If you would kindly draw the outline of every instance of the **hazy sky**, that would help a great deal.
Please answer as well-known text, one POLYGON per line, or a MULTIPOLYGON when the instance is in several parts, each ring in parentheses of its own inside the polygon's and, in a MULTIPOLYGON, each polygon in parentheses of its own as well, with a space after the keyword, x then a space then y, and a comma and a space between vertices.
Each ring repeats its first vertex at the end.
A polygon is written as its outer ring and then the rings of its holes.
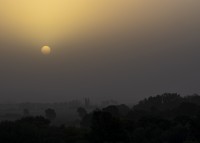
POLYGON ((0 102, 22 102, 26 101, 39 102, 50 102, 65 101, 78 98, 90 97, 91 99, 96 101, 100 100, 113 99, 123 102, 135 102, 146 97, 167 92, 176 92, 185 95, 195 93, 200 93, 200 7, 200 0, 153 0, 149 1, 143 0, 103 0, 99 1, 89 0, 6 0, 0 0, 0 102), (43 45, 48 45, 52 48, 52 52, 49 56, 41 54, 40 50, 43 45))

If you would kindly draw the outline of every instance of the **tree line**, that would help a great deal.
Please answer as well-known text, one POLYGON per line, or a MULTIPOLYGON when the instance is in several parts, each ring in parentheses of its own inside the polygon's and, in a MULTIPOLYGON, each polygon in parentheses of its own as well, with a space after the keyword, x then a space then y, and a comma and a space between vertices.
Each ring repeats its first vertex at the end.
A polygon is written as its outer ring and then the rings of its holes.
POLYGON ((56 116, 54 109, 46 109, 46 117, 34 117, 28 116, 16 121, 4 121, 0 123, 0 142, 7 143, 15 142, 16 143, 92 143, 200 143, 200 96, 196 94, 184 97, 182 97, 178 94, 174 93, 164 93, 166 94, 159 95, 142 100, 131 108, 126 105, 111 105, 102 109, 96 109, 92 112, 88 112, 83 107, 79 107, 77 111, 81 119, 80 126, 65 127, 65 125, 57 126, 52 125, 51 122, 56 116))

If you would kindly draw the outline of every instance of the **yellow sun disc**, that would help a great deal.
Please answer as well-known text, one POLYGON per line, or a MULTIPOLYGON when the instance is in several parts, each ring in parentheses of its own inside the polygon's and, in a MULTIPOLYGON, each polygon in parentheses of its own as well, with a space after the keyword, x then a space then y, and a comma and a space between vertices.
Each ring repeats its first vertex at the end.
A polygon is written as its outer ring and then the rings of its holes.
POLYGON ((44 46, 41 48, 41 52, 45 55, 49 55, 51 52, 51 48, 48 46, 44 46))

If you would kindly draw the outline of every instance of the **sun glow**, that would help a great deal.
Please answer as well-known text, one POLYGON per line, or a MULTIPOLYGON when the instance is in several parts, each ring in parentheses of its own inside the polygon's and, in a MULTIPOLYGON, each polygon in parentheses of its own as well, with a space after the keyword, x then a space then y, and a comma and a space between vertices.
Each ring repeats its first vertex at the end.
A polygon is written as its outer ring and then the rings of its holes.
MULTIPOLYGON (((48 43, 53 42, 61 38, 65 37, 65 39, 68 39, 79 36, 83 33, 88 33, 99 30, 100 31, 106 27, 104 23, 112 23, 113 20, 119 17, 122 17, 123 6, 120 1, 114 0, 104 0, 100 1, 88 0, 29 0, 10 0, 2 1, 0 0, 0 19, 1 21, 0 26, 0 30, 15 36, 15 37, 28 40, 32 40, 35 42, 44 43, 48 43)), ((127 6, 123 8, 127 9, 127 6)), ((132 1, 128 3, 133 3, 132 1)), ((133 7, 130 8, 133 9, 133 7)))
POLYGON ((45 55, 49 55, 51 52, 51 48, 48 46, 44 46, 41 48, 41 52, 45 55))
POLYGON ((79 1, 78 3, 75 3, 71 1, 67 0, 66 1, 62 0, 14 0, 16 1, 6 0, 8 1, 0 2, 4 4, 2 5, 1 3, 0 10, 1 14, 0 15, 4 20, 5 27, 9 27, 14 31, 10 31, 12 32, 17 30, 19 32, 17 33, 22 33, 24 35, 34 38, 48 41, 56 38, 61 35, 61 31, 65 31, 69 34, 73 32, 74 30, 79 28, 76 23, 83 23, 81 19, 85 19, 86 11, 84 2, 79 1), (20 29, 21 31, 18 30, 20 29))

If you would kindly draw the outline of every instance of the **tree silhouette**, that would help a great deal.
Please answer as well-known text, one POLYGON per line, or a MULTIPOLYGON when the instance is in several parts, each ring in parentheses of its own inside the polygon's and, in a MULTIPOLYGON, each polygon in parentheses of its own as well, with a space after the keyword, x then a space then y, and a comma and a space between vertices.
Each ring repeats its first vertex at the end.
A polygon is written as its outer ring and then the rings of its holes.
POLYGON ((87 112, 85 108, 81 107, 80 106, 77 110, 78 113, 80 118, 82 119, 83 118, 87 115, 87 112))
POLYGON ((56 113, 54 109, 49 108, 45 110, 45 114, 46 118, 50 120, 54 120, 56 117, 56 113))
POLYGON ((25 117, 30 116, 30 111, 29 110, 25 108, 23 111, 23 116, 25 117))
POLYGON ((75 126, 69 127, 64 125, 60 126, 56 126, 56 124, 50 124, 50 120, 56 119, 56 114, 55 110, 50 108, 45 111, 46 118, 40 116, 38 117, 33 117, 29 116, 15 121, 4 121, 0 122, 0 143, 13 143, 11 142, 20 143, 85 143, 200 143, 200 105, 198 99, 200 99, 198 95, 193 96, 182 97, 177 94, 163 94, 143 100, 131 109, 125 105, 111 105, 102 109, 97 109, 91 112, 87 113, 85 109, 80 107, 77 110, 81 118, 80 126, 75 126))
POLYGON ((103 111, 95 111, 93 114, 92 120, 92 124, 91 128, 92 130, 92 134, 91 136, 92 142, 100 143, 105 142, 109 142, 114 143, 122 141, 123 142, 127 140, 126 133, 125 135, 125 130, 123 130, 123 127, 120 120, 119 119, 114 117, 111 113, 103 111))

